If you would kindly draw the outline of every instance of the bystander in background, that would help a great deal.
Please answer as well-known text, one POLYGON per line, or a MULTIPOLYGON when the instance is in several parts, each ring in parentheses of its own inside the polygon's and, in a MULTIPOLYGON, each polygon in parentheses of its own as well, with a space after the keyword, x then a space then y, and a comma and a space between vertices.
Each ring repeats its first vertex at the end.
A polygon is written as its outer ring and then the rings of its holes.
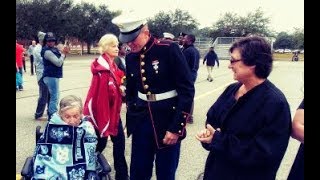
POLYGON ((210 46, 209 51, 205 56, 203 60, 203 65, 206 61, 207 70, 208 74, 207 80, 210 82, 214 81, 213 80, 212 73, 214 65, 215 67, 215 62, 217 63, 217 67, 219 67, 219 62, 218 57, 214 50, 214 47, 211 47, 210 46))
MULTIPOLYGON (((16 40, 16 66, 18 70, 18 71, 20 74, 19 81, 16 81, 16 90, 22 91, 23 89, 23 69, 22 71, 23 67, 23 54, 25 50, 21 44, 19 44, 16 40)), ((17 74, 16 77, 17 79, 17 74)))
POLYGON ((27 51, 28 57, 29 55, 30 65, 30 69, 31 71, 30 70, 31 75, 34 75, 34 58, 33 53, 34 49, 36 46, 36 41, 34 40, 32 40, 32 43, 29 47, 27 51))
POLYGON ((59 79, 63 77, 63 63, 66 57, 67 52, 68 53, 67 49, 61 49, 59 50, 56 46, 57 40, 55 35, 51 32, 47 32, 45 36, 44 35, 43 45, 41 53, 41 57, 43 58, 44 69, 43 74, 43 80, 47 87, 48 87, 49 95, 48 115, 48 119, 52 118, 51 117, 57 110, 58 103, 60 91, 59 84, 59 79))
MULTIPOLYGON (((200 59, 200 55, 199 51, 194 45, 194 43, 196 39, 194 35, 192 34, 188 34, 184 36, 183 45, 183 49, 182 51, 184 56, 191 71, 192 79, 193 84, 195 84, 197 78, 199 66, 200 59)), ((193 101, 190 113, 191 115, 191 116, 188 121, 188 123, 192 124, 194 121, 193 113, 194 109, 194 99, 193 101)))
MULTIPOLYGON (((38 43, 35 47, 33 51, 33 55, 35 68, 35 72, 37 77, 37 81, 39 88, 39 94, 36 111, 34 115, 34 117, 36 120, 40 120, 44 119, 43 115, 47 104, 48 104, 49 100, 49 93, 47 85, 44 83, 43 79, 43 75, 44 67, 43 60, 41 56, 41 52, 43 44, 43 42, 45 34, 44 32, 39 31, 37 35, 38 39, 38 43)), ((47 114, 49 114, 48 111, 47 114)))

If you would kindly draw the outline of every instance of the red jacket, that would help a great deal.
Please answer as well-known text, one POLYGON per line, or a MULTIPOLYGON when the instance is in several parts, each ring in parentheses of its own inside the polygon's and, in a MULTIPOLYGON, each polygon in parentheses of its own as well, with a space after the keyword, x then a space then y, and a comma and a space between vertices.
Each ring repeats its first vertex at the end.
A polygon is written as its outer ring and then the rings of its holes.
POLYGON ((17 43, 16 44, 16 63, 19 68, 22 67, 23 67, 23 61, 22 63, 24 49, 23 46, 17 43))
POLYGON ((91 65, 91 71, 93 76, 89 90, 85 101, 84 108, 84 115, 87 115, 91 117, 91 121, 98 130, 101 137, 106 137, 110 135, 116 136, 118 132, 118 125, 120 117, 121 103, 122 105, 120 88, 119 87, 121 83, 121 79, 125 74, 118 68, 114 62, 111 65, 109 58, 104 54, 93 61, 91 65))

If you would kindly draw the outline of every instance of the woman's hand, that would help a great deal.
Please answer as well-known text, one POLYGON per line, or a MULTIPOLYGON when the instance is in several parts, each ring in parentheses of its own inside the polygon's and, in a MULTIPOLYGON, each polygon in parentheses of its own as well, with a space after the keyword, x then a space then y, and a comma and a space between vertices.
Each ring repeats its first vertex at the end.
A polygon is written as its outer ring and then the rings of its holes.
POLYGON ((207 124, 205 129, 198 132, 196 136, 196 140, 197 138, 200 142, 205 143, 209 143, 207 144, 211 143, 214 135, 215 131, 220 131, 220 128, 215 129, 209 124, 207 124))

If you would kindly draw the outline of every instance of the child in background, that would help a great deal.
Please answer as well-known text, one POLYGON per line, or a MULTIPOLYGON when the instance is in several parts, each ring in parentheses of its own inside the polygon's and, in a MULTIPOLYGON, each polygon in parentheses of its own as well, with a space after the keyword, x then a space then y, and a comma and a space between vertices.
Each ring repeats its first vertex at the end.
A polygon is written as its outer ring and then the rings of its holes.
POLYGON ((34 163, 33 170, 35 179, 96 179, 96 153, 97 137, 93 125, 83 116, 82 111, 83 108, 82 101, 78 96, 70 95, 61 99, 60 104, 59 111, 53 114, 46 127, 36 146, 34 154, 34 163))

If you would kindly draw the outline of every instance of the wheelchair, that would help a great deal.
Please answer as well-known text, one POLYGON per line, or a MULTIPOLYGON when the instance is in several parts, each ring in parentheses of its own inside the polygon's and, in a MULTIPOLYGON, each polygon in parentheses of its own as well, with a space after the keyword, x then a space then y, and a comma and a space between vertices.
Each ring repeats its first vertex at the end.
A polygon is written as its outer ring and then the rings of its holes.
MULTIPOLYGON (((110 165, 106 159, 103 154, 99 153, 97 155, 97 160, 100 167, 100 168, 97 169, 98 178, 100 178, 97 180, 111 180, 111 176, 110 174, 111 170, 111 166, 110 165)), ((31 156, 26 158, 24 165, 21 171, 22 180, 31 180, 31 179, 33 175, 33 157, 31 156)), ((41 126, 37 126, 36 129, 36 143, 38 140, 43 132, 41 132, 41 126)))

